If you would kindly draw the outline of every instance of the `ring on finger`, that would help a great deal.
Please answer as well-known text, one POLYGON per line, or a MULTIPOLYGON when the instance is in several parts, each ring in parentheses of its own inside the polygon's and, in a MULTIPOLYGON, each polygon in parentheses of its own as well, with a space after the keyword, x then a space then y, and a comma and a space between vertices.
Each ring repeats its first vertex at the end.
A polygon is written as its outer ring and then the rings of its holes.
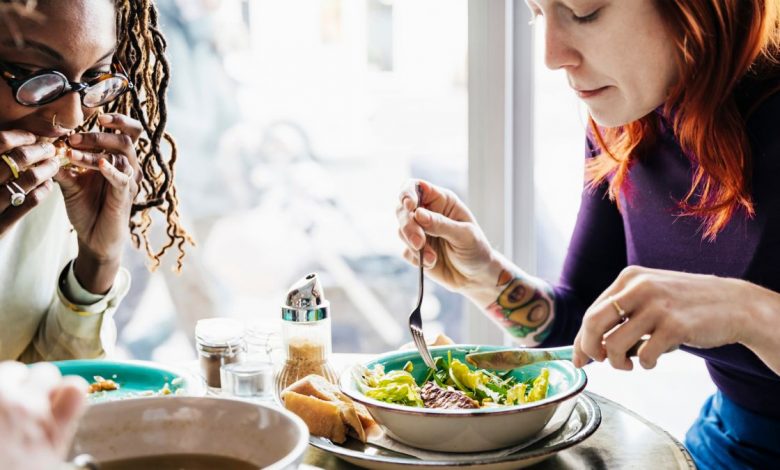
POLYGON ((7 189, 11 194, 10 198, 10 202, 13 207, 17 207, 22 205, 25 201, 26 197, 26 194, 22 188, 15 182, 12 182, 5 185, 7 189))
POLYGON ((615 297, 610 297, 609 300, 612 305, 615 309, 617 314, 618 314, 620 321, 621 321, 625 320, 628 314, 628 312, 620 306, 620 304, 613 298, 615 297))
POLYGON ((14 180, 18 179, 20 172, 20 170, 16 162, 6 153, 4 153, 0 157, 6 164, 9 168, 12 174, 14 180))

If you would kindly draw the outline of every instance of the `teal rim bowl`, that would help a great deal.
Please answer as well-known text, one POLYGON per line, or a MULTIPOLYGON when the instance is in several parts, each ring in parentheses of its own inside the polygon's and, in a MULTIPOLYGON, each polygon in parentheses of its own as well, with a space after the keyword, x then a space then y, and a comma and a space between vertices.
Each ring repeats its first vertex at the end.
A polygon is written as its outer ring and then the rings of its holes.
POLYGON ((99 395, 90 394, 90 398, 98 401, 107 400, 133 398, 147 398, 146 392, 159 392, 167 383, 172 393, 180 389, 187 395, 205 395, 205 388, 194 375, 181 370, 152 362, 131 360, 132 361, 99 360, 72 360, 52 362, 60 371, 63 376, 74 375, 82 377, 89 383, 94 382, 94 376, 100 376, 104 378, 113 380, 121 386, 118 390, 105 392, 99 395), (171 383, 175 379, 180 379, 182 383, 178 386, 171 383))
MULTIPOLYGON (((569 399, 583 391, 587 383, 587 377, 584 371, 575 367, 570 361, 551 361, 535 363, 513 370, 510 375, 522 381, 538 376, 542 368, 549 368, 549 385, 547 397, 538 401, 517 405, 481 408, 474 410, 421 408, 384 402, 366 396, 361 392, 354 376, 355 367, 364 367, 371 369, 378 364, 384 365, 385 372, 402 369, 407 362, 411 362, 414 368, 411 373, 419 384, 427 374, 428 370, 417 350, 394 351, 348 369, 341 375, 339 383, 342 392, 354 400, 365 405, 384 408, 404 413, 450 416, 455 416, 515 413, 524 409, 537 409, 549 406, 556 406, 560 403, 569 399)), ((506 349, 506 346, 467 345, 430 346, 431 355, 435 358, 440 356, 446 358, 450 350, 453 358, 466 364, 465 355, 474 352, 485 352, 506 349)))

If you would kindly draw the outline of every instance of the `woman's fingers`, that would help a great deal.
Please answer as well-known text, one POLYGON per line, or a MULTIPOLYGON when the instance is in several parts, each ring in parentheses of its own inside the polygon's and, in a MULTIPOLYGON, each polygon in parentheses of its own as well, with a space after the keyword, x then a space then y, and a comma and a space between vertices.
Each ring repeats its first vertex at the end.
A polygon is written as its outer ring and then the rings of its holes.
POLYGON ((119 130, 121 132, 129 136, 133 142, 137 141, 143 132, 143 128, 140 122, 137 120, 125 115, 117 113, 107 113, 98 116, 98 120, 101 126, 107 129, 119 130))
POLYGON ((426 187, 421 180, 409 180, 403 184, 399 197, 399 200, 406 209, 411 211, 418 206, 418 195, 417 188, 420 184, 424 197, 426 187))
POLYGON ((119 153, 127 155, 134 152, 134 145, 132 139, 128 136, 124 134, 119 134, 96 132, 91 132, 87 133, 80 133, 74 134, 68 137, 68 144, 75 149, 91 151, 107 151, 111 153, 119 153))
POLYGON ((21 173, 18 178, 14 183, 20 187, 26 193, 41 185, 45 181, 52 179, 58 172, 60 168, 59 163, 54 159, 50 159, 35 166, 30 167, 21 173))
POLYGON ((37 140, 37 136, 33 133, 21 130, 9 130, 0 132, 0 152, 7 152, 15 148, 22 146, 34 144, 37 140))
MULTIPOLYGON (((437 260, 437 256, 434 250, 433 251, 430 247, 426 247, 423 252, 424 267, 431 268, 435 266, 437 260)), ((403 254, 404 259, 414 266, 419 266, 419 250, 412 250, 408 248, 405 248, 403 254)))
POLYGON ((23 203, 18 206, 13 206, 10 202, 11 195, 7 185, 0 186, 0 225, 0 234, 3 234, 22 218, 26 214, 49 196, 53 187, 53 181, 47 180, 26 194, 23 203))
POLYGON ((416 250, 420 250, 424 245, 426 240, 426 236, 424 231, 416 221, 415 221, 411 212, 404 210, 398 214, 399 231, 399 235, 409 248, 416 250))
POLYGON ((648 312, 643 312, 643 314, 636 312, 630 319, 622 323, 606 336, 604 340, 604 347, 609 361, 613 368, 624 370, 633 370, 633 362, 628 356, 628 351, 641 340, 644 335, 651 333, 654 327, 653 316, 648 312))
POLYGON ((90 133, 75 134, 69 137, 69 142, 72 148, 70 154, 74 164, 88 168, 99 169, 99 162, 101 158, 105 158, 107 153, 121 155, 125 156, 133 170, 133 176, 137 184, 142 176, 133 141, 130 136, 123 134, 101 133, 94 132, 90 133))
POLYGON ((434 212, 442 213, 448 217, 461 221, 472 221, 467 210, 452 191, 435 186, 423 180, 409 180, 402 187, 398 201, 406 210, 411 212, 418 207, 424 207, 434 212), (418 201, 417 189, 419 185, 422 195, 422 202, 418 201))
POLYGON ((572 361, 575 367, 580 368, 584 366, 588 363, 590 359, 588 355, 583 352, 581 345, 581 330, 576 336, 573 345, 573 356, 572 361))
POLYGON ((465 222, 459 222, 439 213, 423 208, 419 208, 414 211, 413 217, 414 221, 423 229, 426 234, 444 239, 452 244, 459 246, 468 246, 475 242, 474 228, 472 224, 465 222))
MULTIPOLYGON (((105 177, 110 184, 114 195, 119 199, 125 198, 128 194, 133 198, 137 190, 137 186, 133 177, 134 173, 133 167, 126 163, 123 165, 115 161, 113 165, 108 159, 102 158, 98 164, 100 173, 105 177), (123 167, 124 171, 120 170, 119 167, 123 167)), ((120 162, 124 160, 122 156, 117 160, 120 162)))
POLYGON ((604 335, 621 322, 623 319, 619 314, 614 304, 615 301, 624 309, 628 310, 631 306, 627 303, 627 299, 623 295, 618 296, 610 295, 604 299, 593 304, 583 317, 583 321, 578 334, 578 341, 577 345, 580 351, 585 355, 597 361, 603 361, 607 356, 603 343, 604 335))
POLYGON ((409 180, 403 186, 399 196, 399 203, 396 209, 396 216, 398 220, 399 228, 399 237, 405 242, 407 246, 413 250, 418 250, 422 249, 426 241, 426 235, 424 231, 414 219, 414 211, 419 205, 417 187, 420 186, 424 200, 426 192, 431 192, 430 186, 419 180, 409 180))
POLYGON ((55 156, 56 152, 54 145, 47 143, 34 143, 30 145, 23 145, 0 153, 0 182, 8 182, 16 179, 27 169, 34 166, 47 159, 51 159, 55 156))

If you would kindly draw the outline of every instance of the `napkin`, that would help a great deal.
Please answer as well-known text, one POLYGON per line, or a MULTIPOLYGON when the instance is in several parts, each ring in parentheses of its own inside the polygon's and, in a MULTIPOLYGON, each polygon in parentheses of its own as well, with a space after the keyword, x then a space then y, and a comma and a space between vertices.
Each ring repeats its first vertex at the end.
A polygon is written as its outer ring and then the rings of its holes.
POLYGON ((560 404, 550 420, 541 431, 529 439, 515 446, 498 450, 473 453, 457 453, 430 451, 406 445, 391 438, 377 424, 367 430, 367 439, 369 443, 392 451, 412 456, 424 460, 455 462, 469 462, 491 460, 509 455, 526 448, 547 437, 562 428, 569 419, 576 404, 576 398, 560 404))

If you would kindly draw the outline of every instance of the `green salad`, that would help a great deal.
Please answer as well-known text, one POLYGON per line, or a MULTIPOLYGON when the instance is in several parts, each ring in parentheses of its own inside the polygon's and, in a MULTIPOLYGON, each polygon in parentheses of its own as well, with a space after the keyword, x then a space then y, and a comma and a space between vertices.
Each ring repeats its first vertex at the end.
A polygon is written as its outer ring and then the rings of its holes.
POLYGON ((418 383, 412 375, 413 367, 412 362, 407 362, 403 369, 385 372, 382 365, 378 364, 371 369, 364 368, 356 379, 362 393, 371 398, 384 402, 416 407, 437 408, 476 408, 492 406, 509 406, 533 402, 546 398, 548 389, 549 373, 548 368, 542 368, 538 376, 520 382, 508 372, 499 374, 482 369, 474 369, 448 354, 447 358, 435 357, 435 369, 430 368, 422 383, 418 383))

